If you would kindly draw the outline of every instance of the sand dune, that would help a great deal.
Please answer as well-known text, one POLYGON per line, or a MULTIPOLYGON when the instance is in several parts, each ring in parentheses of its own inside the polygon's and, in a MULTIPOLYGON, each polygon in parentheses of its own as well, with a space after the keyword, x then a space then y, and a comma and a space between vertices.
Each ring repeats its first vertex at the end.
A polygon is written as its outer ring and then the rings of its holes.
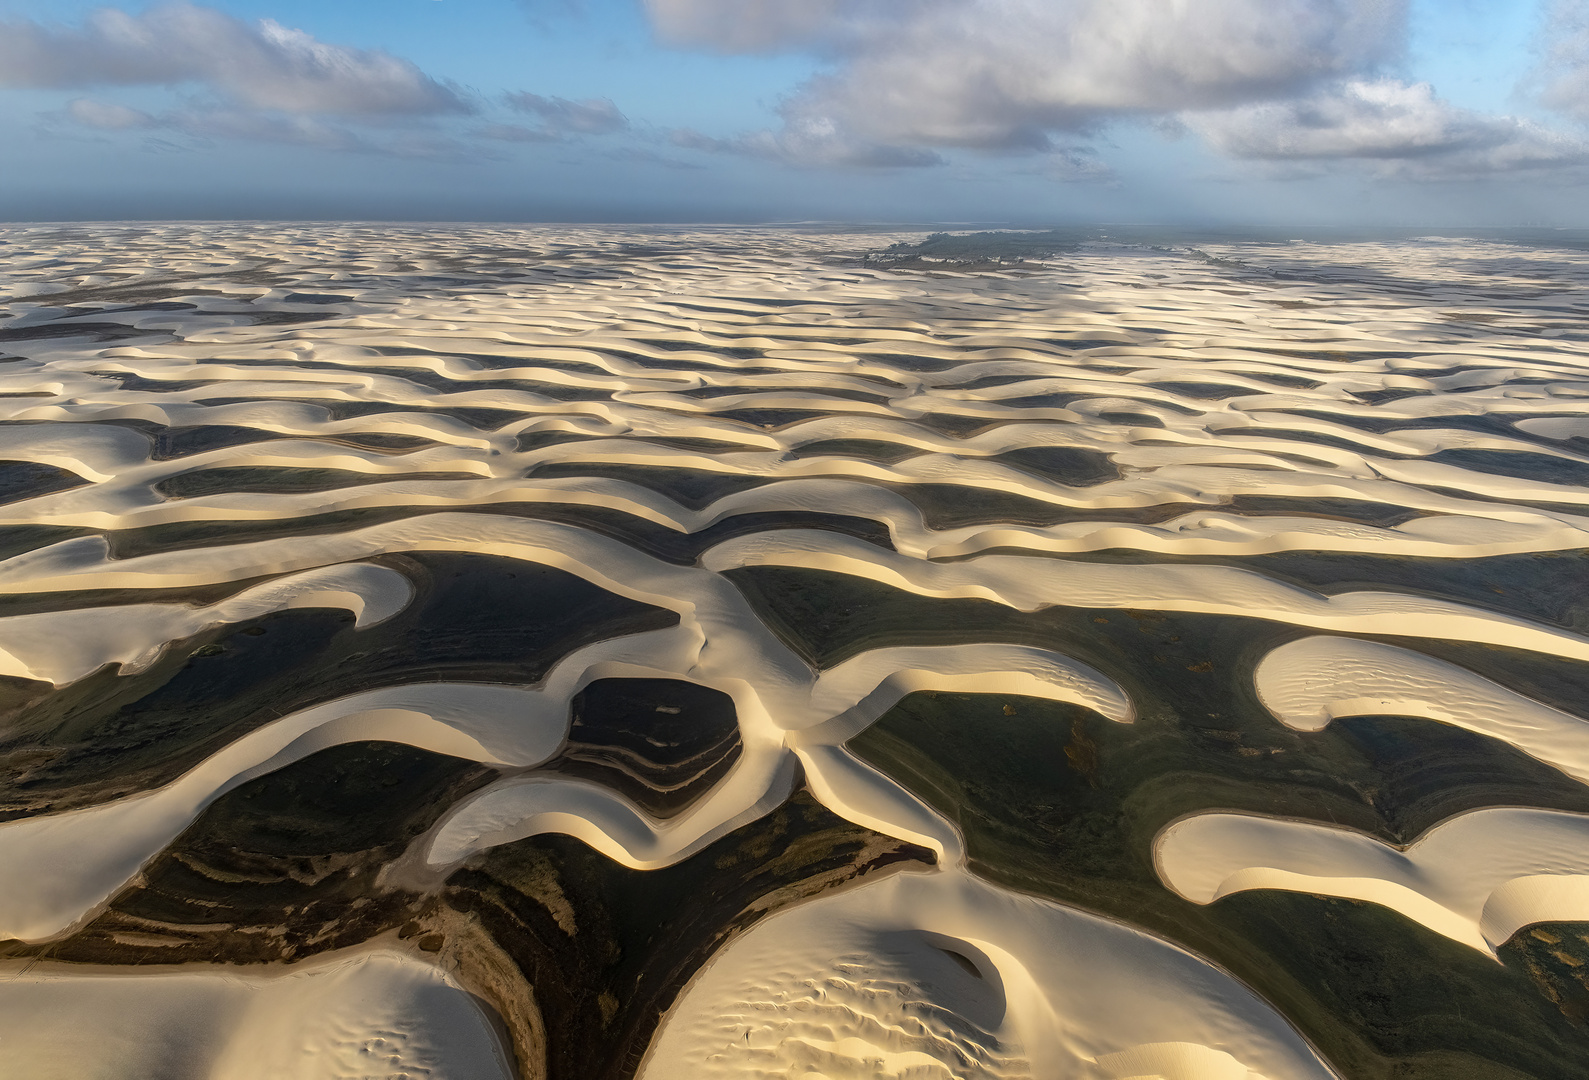
POLYGON ((1305 822, 1235 814, 1200 814, 1172 824, 1156 839, 1155 854, 1161 879, 1186 898, 1204 904, 1244 889, 1280 889, 1365 900, 1385 905, 1439 933, 1487 953, 1533 922, 1589 920, 1589 818, 1576 814, 1517 808, 1499 808, 1472 812, 1443 821, 1402 852, 1362 833, 1305 822))
POLYGON ((669 1015, 640 1073, 643 1078, 779 1076, 814 1070, 828 1076, 995 1077, 1058 1076, 1113 1078, 1158 1076, 1187 1080, 1258 1080, 1263 1077, 1327 1078, 1335 1075, 1285 1023, 1230 977, 1168 942, 1072 909, 1004 892, 962 872, 927 875, 903 873, 774 915, 726 949, 690 986, 669 1015))
POLYGON ((527 766, 542 762, 560 747, 567 725, 566 705, 537 709, 537 695, 506 686, 429 683, 370 691, 291 714, 243 736, 170 784, 146 793, 77 810, 0 822, 0 861, 11 869, 0 883, 0 934, 26 941, 47 940, 67 933, 122 887, 217 798, 253 778, 340 743, 370 740, 394 741, 493 764, 527 766))
POLYGON ((1286 644, 1268 653, 1254 671, 1256 687, 1263 704, 1287 726, 1304 731, 1318 731, 1339 717, 1386 715, 1425 717, 1502 740, 1580 780, 1589 783, 1589 722, 1519 694, 1463 668, 1407 649, 1357 639, 1313 637, 1286 644))
POLYGON ((353 613, 360 628, 386 620, 408 604, 414 592, 402 574, 373 564, 351 563, 286 575, 244 590, 214 604, 198 607, 180 604, 132 604, 41 613, 0 618, 0 674, 47 681, 58 686, 73 682, 108 664, 117 664, 122 674, 135 673, 152 664, 167 644, 207 629, 293 608, 343 608, 353 613))
POLYGON ((277 969, 189 966, 125 971, 110 969, 84 971, 77 965, 37 964, 0 971, 0 1027, 9 1075, 39 1080, 143 1080, 151 1075, 180 1080, 264 1080, 288 1076, 312 1080, 353 1080, 375 1076, 421 1076, 447 1080, 489 1080, 514 1076, 513 1063, 485 1011, 451 978, 401 952, 376 948, 320 958, 312 963, 277 969))
MULTIPOLYGON (((1092 245, 1049 267, 919 275, 833 258, 859 241, 818 231, 179 226, 12 229, 0 281, 0 601, 0 675, 67 688, 110 665, 135 676, 172 643, 291 608, 343 608, 362 631, 444 587, 399 570, 430 554, 488 555, 525 570, 547 567, 678 617, 678 625, 571 647, 539 682, 375 684, 265 721, 164 786, 97 805, 0 821, 0 936, 35 942, 69 938, 228 791, 335 745, 392 741, 494 767, 503 775, 443 809, 391 872, 428 889, 491 849, 550 832, 569 834, 627 868, 668 868, 778 809, 802 786, 834 815, 932 852, 940 866, 836 891, 769 917, 727 945, 679 998, 645 1062, 643 1076, 858 1075, 1276 1080, 1336 1075, 1276 1011, 1203 959, 1135 929, 981 882, 957 825, 844 745, 914 692, 1046 698, 1131 724, 1130 682, 1053 649, 1000 642, 862 648, 817 671, 735 585, 748 573, 815 570, 932 599, 981 599, 1015 612, 1090 608, 1266 621, 1315 632, 1461 641, 1589 660, 1573 615, 1389 584, 1307 588, 1256 557, 1323 552, 1394 582, 1395 559, 1446 564, 1589 548, 1589 396, 1581 341, 1583 267, 1543 248, 1449 241, 1177 251, 1092 245), (738 757, 697 797, 666 819, 597 779, 544 768, 567 742, 575 699, 599 679, 676 679, 728 695, 738 724, 738 757)), ((5 1047, 22 1047, 25 1076, 364 1076, 372 1054, 391 1075, 505 1076, 483 1014, 437 969, 376 949, 293 969, 124 975, 44 966, 0 980, 5 1047), (69 1039, 82 1024, 100 1024, 102 1042, 69 1039)), ((1377 901, 1487 954, 1530 921, 1589 918, 1581 815, 1497 807, 1443 821, 1404 853, 1345 829, 1226 813, 1194 813, 1158 837, 1159 872, 1170 888, 1202 904, 1242 888, 1294 889, 1377 901)), ((1313 636, 1269 651, 1255 672, 1263 704, 1296 731, 1349 715, 1421 715, 1502 740, 1580 780, 1589 777, 1581 720, 1409 648, 1313 636)))

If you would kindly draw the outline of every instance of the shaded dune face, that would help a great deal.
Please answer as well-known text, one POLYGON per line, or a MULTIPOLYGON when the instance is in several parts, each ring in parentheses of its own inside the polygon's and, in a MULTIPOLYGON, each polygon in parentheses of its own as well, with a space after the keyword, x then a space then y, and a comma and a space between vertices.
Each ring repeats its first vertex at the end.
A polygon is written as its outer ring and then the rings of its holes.
POLYGON ((1210 252, 1088 243, 1045 265, 893 268, 852 254, 896 238, 784 231, 226 226, 6 228, 0 344, 0 1017, 59 1016, 109 1032, 102 1046, 51 1059, 60 1025, 11 1023, 29 1078, 59 1066, 103 1076, 851 1076, 1217 1080, 1584 1076, 1589 998, 1589 711, 1589 393, 1581 323, 1589 265, 1575 252, 1488 241, 1225 246, 1210 252))

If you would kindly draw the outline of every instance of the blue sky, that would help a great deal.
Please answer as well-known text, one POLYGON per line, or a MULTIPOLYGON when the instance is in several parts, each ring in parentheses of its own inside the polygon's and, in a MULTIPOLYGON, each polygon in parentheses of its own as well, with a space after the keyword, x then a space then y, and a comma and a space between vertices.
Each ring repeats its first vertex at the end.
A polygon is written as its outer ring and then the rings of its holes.
POLYGON ((390 218, 424 220, 1055 222, 1089 221, 1435 225, 1589 225, 1589 0, 215 0, 209 4, 0 0, 0 218, 390 218))

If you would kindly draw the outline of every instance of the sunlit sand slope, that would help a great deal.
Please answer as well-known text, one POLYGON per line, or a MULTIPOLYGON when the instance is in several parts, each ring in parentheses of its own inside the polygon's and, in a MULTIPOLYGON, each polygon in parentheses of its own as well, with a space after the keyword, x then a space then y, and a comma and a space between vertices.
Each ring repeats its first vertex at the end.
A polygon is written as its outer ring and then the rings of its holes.
POLYGON ((917 1077, 1173 1077, 1177 1080, 1257 1080, 1262 1077, 1326 1078, 1333 1075, 1286 1025, 1233 980, 1183 950, 1126 927, 1053 904, 1005 893, 961 873, 901 875, 775 916, 728 949, 684 994, 642 1072, 642 1077, 768 1077, 798 1075, 917 1077))
MULTIPOLYGON (((1573 249, 1449 240, 1176 248, 1091 241, 1049 264, 905 272, 857 255, 901 237, 790 230, 199 225, 0 230, 0 957, 50 963, 0 981, 25 1075, 628 1077, 835 1075, 1279 1080, 1347 1075, 1419 1080, 1523 1060, 1516 1047, 1429 1047, 1418 1022, 1373 1024, 1309 990, 1334 978, 1338 941, 1274 944, 1172 915, 1296 894, 1368 901, 1524 986, 1556 1027, 1589 1016, 1589 981, 1501 969, 1522 928, 1589 919, 1584 691, 1589 685, 1589 596, 1577 563, 1589 543, 1589 262, 1573 249), (1010 809, 1001 786, 891 767, 857 747, 926 700, 949 714, 980 695, 1114 817, 1047 802, 1010 809), (355 776, 360 800, 337 802, 331 761, 391 761, 394 776, 355 776), (1072 824, 1053 866, 1016 867, 1006 853, 1072 824), (1104 744, 1142 746, 1138 787, 1115 791, 1104 744), (1420 738, 1446 756, 1410 780, 1387 764, 1420 738), (163 954, 249 967, 126 974, 163 954), (49 1056, 72 1025, 111 1033, 66 1057, 49 1056), (1107 865, 1118 880, 1071 889, 1064 875, 1107 865), (1280 972, 1260 996, 1222 969, 1280 972), (464 988, 497 1010, 508 1051, 464 988), (1112 833, 1151 838, 1104 858, 1112 833)), ((1589 1059, 1569 1041, 1547 1048, 1567 1077, 1589 1059)), ((925 727, 898 739, 932 756, 925 727)))
POLYGON ((451 978, 398 952, 376 950, 331 957, 283 973, 208 967, 83 973, 62 965, 39 965, 0 973, 0 1028, 8 1075, 68 1080, 91 1076, 108 1080, 142 1080, 153 1075, 182 1080, 271 1080, 287 1076, 309 1080, 352 1080, 370 1077, 422 1076, 450 1080, 491 1080, 512 1077, 510 1061, 489 1016, 451 978))

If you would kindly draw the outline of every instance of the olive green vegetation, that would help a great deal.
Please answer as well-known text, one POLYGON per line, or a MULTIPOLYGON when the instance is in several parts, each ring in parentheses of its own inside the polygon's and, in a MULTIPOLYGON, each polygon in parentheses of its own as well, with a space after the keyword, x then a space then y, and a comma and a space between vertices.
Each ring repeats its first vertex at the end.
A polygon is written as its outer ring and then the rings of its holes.
POLYGON ((365 741, 329 748, 244 784, 215 802, 97 917, 70 938, 43 945, 0 942, 0 955, 110 964, 252 963, 298 959, 326 950, 358 944, 413 917, 415 896, 376 887, 376 875, 453 803, 497 775, 493 769, 401 744, 365 741))
POLYGON ((885 266, 891 269, 940 268, 959 270, 992 269, 1008 266, 1022 266, 1031 261, 1051 258, 1061 252, 1074 251, 1083 240, 1092 238, 1098 230, 1070 229, 1044 231, 988 231, 965 234, 933 233, 916 243, 898 242, 882 250, 867 253, 862 260, 868 264, 885 266))
POLYGON ((0 461, 0 504, 7 504, 77 487, 87 483, 85 479, 66 469, 42 463, 15 461, 0 461))
MULTIPOLYGON (((570 837, 548 835, 497 848, 453 875, 439 903, 475 921, 520 969, 545 1023, 547 1075, 560 1080, 623 1080, 632 1077, 664 1011, 693 974, 733 937, 773 910, 888 865, 925 865, 931 854, 838 818, 803 791, 779 808, 675 866, 642 871, 625 868, 570 837)), ((497 1004, 512 1023, 514 1002, 497 1004)), ((455 925, 458 920, 432 915, 435 925, 455 925)))
POLYGON ((418 596, 408 608, 379 625, 358 630, 348 612, 299 609, 221 627, 172 644, 154 665, 138 675, 119 675, 110 667, 61 689, 14 679, 0 689, 0 816, 69 809, 140 791, 167 782, 239 736, 296 709, 374 688, 412 682, 465 681, 533 685, 561 656, 605 638, 675 625, 677 614, 617 596, 564 571, 489 555, 428 553, 384 558, 414 581, 418 596))
MULTIPOLYGON (((1204 907, 1185 901, 1162 886, 1153 870, 1151 841, 1166 824, 1190 812, 1227 808, 1339 824, 1403 845, 1451 814, 1492 805, 1543 806, 1589 813, 1589 789, 1503 743, 1419 718, 1369 717, 1338 721, 1320 733, 1297 733, 1278 724, 1259 704, 1250 681, 1254 665, 1269 649, 1306 631, 1260 619, 1054 607, 1026 614, 988 601, 928 599, 851 576, 762 566, 728 573, 774 629, 821 667, 885 645, 1002 641, 1041 645, 1086 661, 1122 684, 1140 710, 1135 724, 1118 725, 1080 707, 1004 695, 911 694, 849 746, 957 822, 966 834, 974 870, 993 881, 1127 921, 1186 945, 1230 970, 1278 1007, 1351 1080, 1522 1077, 1565 1079, 1589 1074, 1589 1033, 1525 962, 1501 965, 1377 905, 1273 891, 1241 893, 1204 907)), ((1589 685, 1589 667, 1507 650, 1399 640, 1526 688, 1547 684, 1556 695, 1589 685)))
POLYGON ((1517 934, 1499 950, 1506 963, 1524 967, 1565 1014, 1580 1022, 1589 1021, 1589 922, 1553 922, 1536 924, 1517 934))

